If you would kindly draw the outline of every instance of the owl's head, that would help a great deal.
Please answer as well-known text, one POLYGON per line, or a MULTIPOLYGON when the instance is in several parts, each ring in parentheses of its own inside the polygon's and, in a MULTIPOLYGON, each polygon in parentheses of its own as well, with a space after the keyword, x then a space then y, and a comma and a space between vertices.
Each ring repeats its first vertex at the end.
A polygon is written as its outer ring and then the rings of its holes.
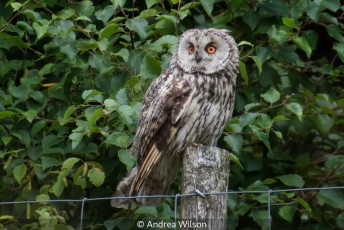
POLYGON ((187 73, 193 73, 197 72, 207 74, 214 74, 227 68, 237 69, 238 61, 238 51, 237 46, 233 38, 229 35, 227 30, 219 29, 215 29, 192 29, 188 30, 181 35, 177 48, 177 61, 179 66, 187 73))

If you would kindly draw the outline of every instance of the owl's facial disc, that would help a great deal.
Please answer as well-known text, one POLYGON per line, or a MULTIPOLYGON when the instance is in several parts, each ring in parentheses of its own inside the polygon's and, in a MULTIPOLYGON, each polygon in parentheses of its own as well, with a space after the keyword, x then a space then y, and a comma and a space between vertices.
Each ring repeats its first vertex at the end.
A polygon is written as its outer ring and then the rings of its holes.
POLYGON ((201 72, 199 73, 211 74, 222 70, 226 67, 229 60, 230 52, 230 48, 226 39, 230 35, 219 33, 213 33, 213 31, 207 30, 199 30, 191 30, 187 32, 181 37, 178 48, 178 63, 186 72, 190 73, 201 72))

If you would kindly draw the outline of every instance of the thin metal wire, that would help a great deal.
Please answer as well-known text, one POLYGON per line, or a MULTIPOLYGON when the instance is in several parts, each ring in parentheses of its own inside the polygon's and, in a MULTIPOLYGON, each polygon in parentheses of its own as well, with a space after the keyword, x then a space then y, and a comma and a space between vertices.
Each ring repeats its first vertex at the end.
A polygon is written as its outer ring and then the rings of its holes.
MULTIPOLYGON (((124 196, 118 197, 110 197, 88 198, 87 197, 80 199, 67 199, 45 200, 37 200, 15 201, 0 201, 0 205, 28 204, 35 203, 48 203, 69 202, 76 203, 81 202, 80 221, 80 230, 82 230, 85 210, 85 203, 88 202, 98 201, 102 200, 123 199, 151 198, 174 198, 174 219, 175 223, 177 222, 178 212, 177 213, 178 205, 178 199, 182 197, 194 196, 198 196, 200 195, 194 192, 192 193, 183 194, 167 195, 161 195, 139 196, 132 196, 128 197, 124 196)), ((247 190, 220 192, 210 192, 212 193, 203 192, 202 194, 206 196, 209 195, 219 195, 242 194, 253 194, 266 193, 268 196, 268 214, 269 230, 273 229, 272 228, 271 224, 273 220, 271 216, 271 195, 277 193, 287 192, 308 191, 330 190, 337 189, 343 189, 344 191, 344 186, 334 186, 330 187, 321 187, 299 188, 284 189, 266 190, 247 190)))
POLYGON ((271 230, 271 221, 272 223, 271 218, 271 190, 268 190, 268 220, 269 230, 271 230))
POLYGON ((80 219, 80 230, 82 230, 83 226, 83 221, 84 211, 85 203, 88 199, 86 197, 82 199, 81 209, 81 213, 80 216, 81 214, 80 219))
POLYGON ((179 195, 181 194, 177 193, 174 198, 174 205, 175 203, 174 212, 174 223, 177 224, 177 212, 178 202, 178 198, 181 196, 179 195))

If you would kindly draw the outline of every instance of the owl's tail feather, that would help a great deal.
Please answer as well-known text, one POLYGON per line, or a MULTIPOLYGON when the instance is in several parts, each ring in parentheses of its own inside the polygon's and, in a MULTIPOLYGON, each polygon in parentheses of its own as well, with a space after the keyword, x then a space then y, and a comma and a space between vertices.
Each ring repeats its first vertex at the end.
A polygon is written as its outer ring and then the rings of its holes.
MULTIPOLYGON (((113 196, 116 197, 128 197, 130 194, 131 187, 134 180, 137 174, 137 169, 138 168, 134 167, 127 177, 126 177, 119 183, 113 196)), ((129 205, 130 201, 130 199, 124 198, 117 198, 111 200, 111 206, 119 208, 129 205)))
POLYGON ((158 206, 162 203, 163 199, 162 195, 166 194, 176 175, 179 170, 181 162, 179 158, 162 158, 158 163, 152 170, 142 183, 137 192, 131 192, 136 187, 135 178, 137 177, 138 173, 137 167, 134 167, 128 176, 121 181, 117 187, 115 192, 114 197, 119 197, 138 196, 135 200, 126 198, 119 198, 111 200, 111 206, 114 207, 120 208, 130 204, 131 203, 135 203, 139 205, 149 205, 158 206), (146 197, 148 196, 154 196, 152 197, 146 197))

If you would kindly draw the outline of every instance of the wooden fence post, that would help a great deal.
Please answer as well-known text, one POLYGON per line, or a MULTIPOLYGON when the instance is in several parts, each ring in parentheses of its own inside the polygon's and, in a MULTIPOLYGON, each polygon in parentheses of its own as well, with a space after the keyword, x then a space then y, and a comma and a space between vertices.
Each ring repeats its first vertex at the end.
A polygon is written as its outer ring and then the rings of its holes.
MULTIPOLYGON (((202 193, 221 192, 226 192, 228 187, 229 167, 230 162, 227 151, 215 147, 203 146, 191 147, 191 146, 187 148, 183 158, 182 175, 182 194, 198 193, 198 191, 202 193)), ((197 229, 222 230, 226 229, 227 211, 227 195, 205 195, 203 198, 201 194, 200 196, 187 196, 181 198, 181 210, 180 221, 187 221, 183 225, 179 224, 181 230, 195 227, 197 223, 197 229)))

